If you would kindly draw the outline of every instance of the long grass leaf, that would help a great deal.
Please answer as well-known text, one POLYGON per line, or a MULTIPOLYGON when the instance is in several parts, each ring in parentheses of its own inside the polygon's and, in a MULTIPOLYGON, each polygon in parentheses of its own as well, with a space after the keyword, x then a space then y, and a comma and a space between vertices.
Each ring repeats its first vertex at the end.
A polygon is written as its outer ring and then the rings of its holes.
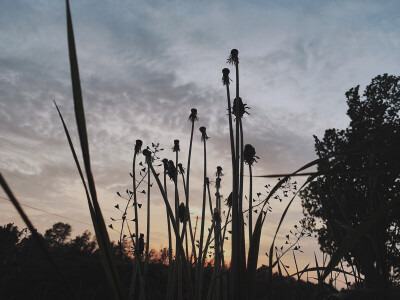
POLYGON ((56 274, 61 280, 64 284, 67 291, 72 298, 72 299, 76 299, 76 296, 65 277, 51 255, 46 246, 42 237, 38 233, 36 229, 28 217, 25 213, 19 202, 12 192, 2 175, 0 172, 0 184, 19 214, 30 231, 34 239, 37 243, 39 247, 42 251, 45 257, 50 263, 54 270, 56 274))
POLYGON ((384 205, 374 214, 366 219, 354 229, 338 248, 336 252, 332 256, 325 270, 320 279, 322 281, 332 272, 343 257, 366 235, 373 225, 386 216, 388 212, 392 209, 399 209, 400 205, 400 200, 396 199, 389 202, 384 205))
POLYGON ((98 201, 93 176, 91 171, 89 149, 84 110, 80 81, 78 64, 73 29, 72 20, 70 10, 69 1, 66 0, 67 18, 67 23, 68 43, 70 63, 72 85, 75 114, 78 130, 87 179, 93 207, 94 215, 91 212, 99 247, 100 252, 108 279, 114 293, 115 299, 122 299, 123 295, 117 270, 107 230, 105 224, 98 201))
POLYGON ((152 164, 148 158, 147 160, 148 164, 156 181, 163 198, 165 204, 171 221, 175 236, 175 237, 179 242, 178 244, 180 256, 181 256, 182 260, 181 259, 183 265, 184 277, 187 283, 187 288, 189 296, 189 299, 194 300, 194 298, 192 282, 187 261, 185 256, 185 252, 181 241, 178 229, 176 225, 176 221, 173 215, 173 213, 164 190, 158 176, 159 174, 156 173, 152 164))

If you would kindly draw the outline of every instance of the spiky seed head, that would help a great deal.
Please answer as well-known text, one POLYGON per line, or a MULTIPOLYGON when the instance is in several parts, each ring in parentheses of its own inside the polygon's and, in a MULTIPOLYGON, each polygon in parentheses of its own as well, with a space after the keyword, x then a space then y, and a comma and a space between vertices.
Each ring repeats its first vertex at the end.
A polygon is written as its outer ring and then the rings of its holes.
POLYGON ((173 150, 173 152, 179 152, 180 150, 179 140, 174 140, 174 147, 172 148, 173 150))
POLYGON ((213 219, 213 220, 217 222, 221 222, 221 218, 220 213, 217 208, 214 208, 213 219))
POLYGON ((192 108, 191 111, 191 113, 188 119, 189 121, 193 122, 198 120, 197 114, 197 110, 196 108, 192 108))
POLYGON ((226 86, 224 85, 229 85, 230 81, 229 75, 230 71, 228 68, 224 68, 222 71, 223 75, 222 80, 223 85, 226 86))
POLYGON ((216 178, 216 183, 215 187, 218 188, 222 187, 221 186, 221 178, 217 177, 219 178, 216 178))
POLYGON ((254 154, 256 154, 256 152, 253 146, 249 144, 246 144, 244 148, 243 157, 245 163, 249 165, 254 165, 252 164, 258 161, 256 160, 260 158, 254 154))
POLYGON ((151 151, 147 149, 145 149, 142 151, 143 155, 147 158, 145 159, 150 159, 151 157, 151 151))
POLYGON ((143 142, 139 139, 137 139, 135 145, 134 150, 136 154, 140 153, 142 145, 143 145, 143 142))
POLYGON ((204 141, 205 141, 209 138, 206 133, 206 127, 203 126, 199 128, 200 131, 202 135, 201 140, 204 141))
POLYGON ((223 176, 222 170, 223 170, 221 166, 217 166, 217 171, 215 175, 218 177, 223 176))
POLYGON ((231 192, 227 199, 225 200, 227 201, 225 201, 228 206, 228 207, 232 207, 232 192, 231 192))
POLYGON ((228 58, 227 63, 232 64, 238 64, 239 62, 238 55, 239 51, 236 49, 232 49, 230 53, 230 56, 228 58))
POLYGON ((185 206, 183 202, 179 205, 178 213, 179 215, 179 219, 181 223, 183 223, 185 218, 185 206))
POLYGON ((184 174, 184 169, 182 163, 178 163, 178 169, 180 174, 184 174))
POLYGON ((168 169, 168 159, 166 158, 165 157, 162 161, 164 167, 164 171, 167 171, 168 169))
POLYGON ((236 116, 237 117, 242 118, 245 113, 249 115, 251 115, 246 110, 251 108, 246 105, 248 104, 243 104, 242 98, 240 97, 234 99, 232 109, 232 114, 236 116), (238 107, 238 117, 237 114, 237 105, 238 107))
POLYGON ((168 167, 167 174, 169 175, 170 179, 174 181, 175 183, 177 176, 177 170, 175 166, 173 161, 171 160, 169 160, 168 163, 168 167))

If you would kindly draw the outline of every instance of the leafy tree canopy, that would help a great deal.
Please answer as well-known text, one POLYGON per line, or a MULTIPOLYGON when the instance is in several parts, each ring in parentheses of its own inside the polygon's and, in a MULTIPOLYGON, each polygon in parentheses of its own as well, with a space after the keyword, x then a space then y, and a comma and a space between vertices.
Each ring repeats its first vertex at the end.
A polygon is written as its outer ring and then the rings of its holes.
MULTIPOLYGON (((303 221, 304 227, 317 233, 321 250, 332 255, 339 245, 354 228, 383 205, 391 201, 399 201, 400 189, 400 84, 400 77, 384 74, 374 78, 366 88, 362 97, 359 93, 359 86, 350 89, 346 94, 348 109, 347 114, 350 118, 350 126, 344 130, 327 129, 322 139, 315 137, 315 150, 320 158, 345 153, 336 162, 331 159, 329 163, 321 163, 317 169, 322 172, 329 171, 326 175, 320 177, 301 192, 303 210, 305 217, 303 221)), ((392 282, 399 282, 400 264, 400 211, 392 211, 370 231, 345 259, 351 263, 364 275, 367 286, 386 286, 392 282)))
POLYGON ((44 237, 48 242, 51 246, 55 246, 65 244, 67 240, 71 234, 72 228, 70 224, 66 223, 58 222, 53 225, 50 229, 46 230, 44 237))

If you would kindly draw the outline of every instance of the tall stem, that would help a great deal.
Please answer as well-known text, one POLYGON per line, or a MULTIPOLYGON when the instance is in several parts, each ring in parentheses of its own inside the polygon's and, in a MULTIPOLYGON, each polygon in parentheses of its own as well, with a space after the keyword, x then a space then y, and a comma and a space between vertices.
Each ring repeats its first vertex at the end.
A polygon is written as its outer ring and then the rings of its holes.
POLYGON ((193 234, 190 215, 189 204, 189 200, 190 192, 189 194, 190 176, 190 169, 191 159, 192 145, 193 139, 194 125, 195 119, 193 118, 192 120, 191 133, 188 158, 186 176, 186 186, 185 190, 186 202, 186 211, 185 222, 184 226, 187 226, 187 220, 188 222, 192 247, 192 253, 194 257, 195 264, 197 264, 197 257, 196 252, 195 239, 193 234))
POLYGON ((150 232, 150 186, 150 173, 148 169, 147 186, 147 224, 146 243, 146 256, 145 271, 145 275, 147 275, 147 270, 149 262, 149 250, 150 232))
MULTIPOLYGON (((202 265, 203 257, 207 253, 203 253, 203 245, 204 229, 205 217, 206 195, 206 188, 207 166, 206 145, 206 138, 203 139, 204 145, 204 166, 203 187, 203 193, 202 214, 201 222, 200 235, 199 251, 198 262, 198 272, 197 281, 201 282, 200 275, 202 272, 203 267, 204 269, 204 265, 202 265)), ((201 300, 201 288, 200 284, 196 284, 197 289, 196 294, 197 299, 201 300)))
MULTIPOLYGON (((133 159, 132 168, 132 185, 134 202, 133 204, 134 208, 135 222, 135 245, 138 246, 139 244, 138 240, 139 238, 139 227, 137 203, 136 181, 135 173, 135 169, 136 155, 137 155, 136 151, 135 151, 133 159)), ((135 254, 135 259, 139 259, 138 258, 135 254)), ((137 253, 136 250, 135 253, 137 253)))
POLYGON ((253 200, 252 197, 252 167, 250 163, 249 165, 249 204, 249 208, 248 213, 249 219, 248 223, 249 231, 249 248, 251 244, 252 234, 252 214, 253 210, 252 205, 253 200))

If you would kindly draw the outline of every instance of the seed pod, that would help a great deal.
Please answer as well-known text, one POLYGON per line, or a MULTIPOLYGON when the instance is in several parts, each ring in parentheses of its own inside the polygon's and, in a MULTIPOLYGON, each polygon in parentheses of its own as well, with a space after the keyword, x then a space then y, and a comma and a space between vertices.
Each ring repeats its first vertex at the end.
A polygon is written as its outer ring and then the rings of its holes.
POLYGON ((185 206, 183 202, 182 202, 179 207, 178 213, 179 215, 179 219, 182 224, 184 222, 185 214, 185 206))
POLYGON ((178 166, 178 170, 180 174, 184 174, 185 172, 183 167, 181 163, 179 163, 178 166))
POLYGON ((238 117, 237 115, 236 108, 239 104, 238 111, 239 118, 242 118, 244 114, 245 113, 249 115, 250 115, 246 110, 251 108, 246 105, 248 104, 243 104, 243 102, 241 98, 239 97, 240 98, 235 98, 233 103, 232 110, 232 114, 238 117))
POLYGON ((191 113, 188 119, 189 121, 193 122, 198 120, 197 113, 197 109, 193 108, 191 109, 191 113))
POLYGON ((214 208, 213 220, 216 222, 221 222, 221 217, 219 212, 217 208, 214 208))
POLYGON ((218 177, 219 177, 223 176, 222 169, 222 167, 221 166, 217 166, 217 171, 215 175, 218 177))
POLYGON ((174 140, 174 147, 172 148, 173 150, 173 152, 178 152, 180 151, 179 140, 174 140))
POLYGON ((139 241, 139 245, 138 250, 139 255, 142 255, 144 250, 144 234, 140 233, 139 241))
POLYGON ((223 85, 226 86, 224 85, 228 85, 230 84, 230 80, 229 76, 230 70, 228 68, 224 68, 222 71, 223 75, 222 80, 223 85))
POLYGON ((228 206, 228 207, 232 207, 232 192, 231 192, 227 199, 225 201, 228 206))
POLYGON ((228 58, 227 63, 232 64, 237 64, 239 63, 238 54, 239 53, 237 49, 232 49, 229 57, 228 58))
POLYGON ((202 135, 201 140, 202 141, 206 141, 208 138, 209 140, 209 138, 206 133, 206 127, 203 126, 199 128, 200 131, 202 135))
POLYGON ((167 173, 168 167, 168 159, 166 158, 165 157, 162 161, 164 167, 164 171, 166 171, 167 173))
POLYGON ((168 168, 167 173, 171 180, 176 181, 177 175, 177 170, 175 166, 173 161, 171 160, 169 160, 168 163, 168 168))
POLYGON ((254 154, 256 154, 256 152, 253 146, 249 144, 246 144, 244 148, 243 157, 245 163, 249 165, 254 165, 252 164, 258 161, 256 160, 260 158, 254 154))
POLYGON ((139 140, 136 140, 135 146, 134 150, 136 154, 140 153, 142 145, 143 145, 143 142, 142 141, 138 139, 139 140))

